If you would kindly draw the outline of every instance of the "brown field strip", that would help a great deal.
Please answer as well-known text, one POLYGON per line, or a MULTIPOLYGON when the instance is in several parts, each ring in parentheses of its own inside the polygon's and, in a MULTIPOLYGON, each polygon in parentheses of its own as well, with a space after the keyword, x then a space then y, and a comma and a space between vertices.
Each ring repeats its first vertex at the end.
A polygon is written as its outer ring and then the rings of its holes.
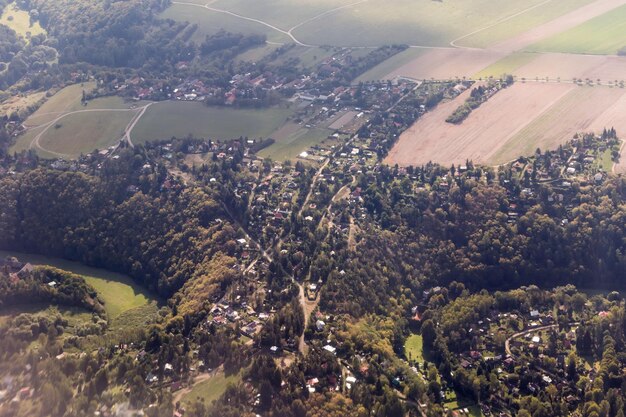
POLYGON ((575 133, 583 131, 599 132, 605 127, 615 127, 619 134, 626 134, 626 89, 604 87, 580 87, 572 84, 520 83, 500 92, 476 110, 460 125, 454 125, 444 122, 449 114, 466 98, 467 92, 451 102, 444 103, 425 115, 403 133, 385 161, 389 165, 398 164, 403 166, 424 164, 431 161, 446 165, 463 163, 468 159, 478 163, 497 165, 533 152, 536 148, 552 149, 572 138, 575 133))

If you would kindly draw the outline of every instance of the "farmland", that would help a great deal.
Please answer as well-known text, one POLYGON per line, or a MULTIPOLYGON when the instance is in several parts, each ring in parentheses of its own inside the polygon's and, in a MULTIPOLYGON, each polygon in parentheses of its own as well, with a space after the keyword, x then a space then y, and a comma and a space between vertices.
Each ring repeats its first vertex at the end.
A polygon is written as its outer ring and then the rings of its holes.
POLYGON ((499 93, 470 115, 466 121, 457 126, 445 125, 444 120, 467 96, 467 92, 452 101, 444 103, 425 115, 403 134, 386 159, 388 164, 418 165, 433 161, 445 165, 462 163, 469 159, 479 163, 500 164, 532 152, 537 148, 553 148, 570 139, 576 132, 589 130, 598 131, 613 125, 619 133, 626 131, 626 121, 623 110, 625 105, 623 89, 604 87, 580 87, 570 84, 518 83, 499 93))
POLYGON ((527 49, 540 52, 558 52, 573 53, 596 54, 614 54, 626 45, 626 6, 623 6, 602 15, 594 18, 576 27, 551 37, 533 45, 527 49))
POLYGON ((388 75, 392 73, 397 68, 399 68, 413 61, 426 52, 426 49, 410 48, 402 52, 395 55, 378 65, 358 77, 355 81, 358 82, 375 81, 384 79, 388 79, 388 75))
POLYGON ((3 251, 0 251, 0 257, 15 256, 20 260, 32 263, 34 265, 48 265, 74 273, 82 276, 88 284, 94 287, 105 304, 105 308, 110 319, 114 319, 131 310, 142 307, 155 302, 154 297, 132 281, 129 277, 119 274, 100 269, 92 268, 83 265, 79 263, 68 261, 61 259, 37 255, 3 251))
POLYGON ((266 138, 273 132, 285 123, 292 111, 285 107, 277 107, 259 110, 245 109, 239 110, 230 108, 208 107, 198 102, 179 102, 167 101, 151 106, 140 120, 133 131, 131 136, 133 143, 144 143, 151 140, 166 139, 173 137, 186 137, 190 135, 197 137, 217 139, 229 139, 242 137, 257 138, 266 138))
POLYGON ((233 32, 266 34, 272 42, 298 42, 309 45, 356 46, 377 46, 396 43, 429 46, 447 46, 453 40, 489 27, 489 31, 465 38, 463 45, 474 46, 483 46, 489 43, 501 41, 591 2, 591 0, 576 0, 565 2, 548 2, 540 0, 529 0, 503 3, 500 7, 494 7, 492 2, 484 0, 434 2, 429 0, 410 1, 406 0, 376 1, 327 0, 319 1, 302 0, 295 2, 284 0, 272 0, 268 2, 232 1, 219 0, 207 6, 198 1, 176 2, 163 13, 162 17, 199 24, 199 29, 195 36, 202 40, 206 34, 214 33, 220 28, 233 32), (510 19, 497 28, 493 23, 510 19))
MULTIPOLYGON (((526 125, 518 132, 511 136, 491 158, 496 163, 503 163, 519 156, 532 154, 537 147, 544 149, 554 149, 565 140, 569 139, 577 132, 589 130, 597 119, 609 108, 617 102, 624 94, 624 90, 598 87, 576 87, 570 91, 546 111, 526 125)), ((608 125, 599 126, 595 123, 595 128, 600 131, 605 127, 613 127, 615 120, 610 118, 604 120, 608 125)), ((619 131, 624 132, 625 125, 614 126, 619 131)))

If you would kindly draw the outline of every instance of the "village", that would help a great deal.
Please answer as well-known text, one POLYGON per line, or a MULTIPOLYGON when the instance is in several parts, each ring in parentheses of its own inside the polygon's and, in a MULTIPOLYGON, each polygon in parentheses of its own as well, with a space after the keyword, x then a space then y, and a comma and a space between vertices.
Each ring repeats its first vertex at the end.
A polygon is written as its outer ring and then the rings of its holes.
MULTIPOLYGON (((334 335, 334 319, 318 310, 319 293, 327 278, 311 267, 303 267, 298 255, 306 251, 304 235, 326 228, 329 236, 355 250, 358 244, 359 230, 375 220, 366 206, 359 180, 360 176, 390 175, 391 183, 404 184, 408 195, 426 192, 445 201, 451 187, 461 180, 496 181, 506 189, 509 205, 504 213, 512 224, 539 200, 553 206, 566 225, 575 187, 601 185, 607 173, 606 157, 611 161, 620 142, 612 130, 597 135, 582 133, 557 150, 537 152, 495 169, 475 166, 471 162, 455 167, 430 167, 426 174, 423 167, 386 167, 379 162, 403 130, 440 101, 454 97, 462 92, 455 82, 415 83, 406 79, 392 83, 378 83, 348 88, 324 99, 302 92, 295 100, 309 117, 301 122, 313 125, 342 111, 335 123, 335 133, 300 154, 296 161, 276 162, 255 156, 263 146, 254 139, 219 140, 190 138, 146 145, 146 161, 126 193, 132 195, 146 189, 148 177, 157 177, 161 190, 172 190, 201 181, 211 190, 232 193, 230 212, 245 212, 245 217, 231 216, 241 227, 237 244, 237 264, 233 267, 244 274, 245 281, 210 301, 212 305, 201 326, 207 333, 219 328, 238 333, 239 343, 270 353, 282 367, 288 365, 302 348, 294 337, 269 346, 263 344, 260 335, 264 327, 277 313, 269 299, 266 277, 273 251, 302 289, 303 302, 313 314, 306 335, 306 348, 339 360, 340 366, 324 375, 308 375, 307 388, 310 392, 329 390, 348 392, 359 379, 366 378, 371 354, 365 351, 347 352, 342 349, 343 342, 334 335), (196 154, 221 167, 213 175, 199 175, 204 169, 190 161, 196 154), (235 167, 240 173, 236 181, 224 177, 224 167, 235 167), (359 96, 359 106, 345 106, 344 95, 352 102, 359 96), (233 184, 232 189, 224 190, 225 184, 233 184)), ((567 389, 567 376, 563 370, 565 359, 577 343, 577 324, 583 317, 572 317, 564 323, 556 319, 564 312, 556 312, 547 305, 536 305, 530 310, 495 311, 466 328, 472 348, 459 355, 458 367, 467 372, 478 369, 493 370, 501 387, 505 387, 513 397, 526 393, 534 394, 554 386, 574 407, 580 400, 575 391, 567 389)), ((127 144, 121 144, 86 155, 74 161, 59 159, 43 162, 53 169, 97 174, 118 158, 127 144)), ((406 360, 402 365, 387 364, 388 373, 399 366, 404 370, 391 380, 394 388, 401 392, 405 389, 406 371, 426 381, 425 364, 406 360)), ((186 385, 167 365, 161 374, 150 373, 145 379, 148 384, 170 387, 175 393, 186 385)), ((506 414, 507 405, 502 396, 493 393, 479 401, 483 415, 506 414)), ((33 163, 24 153, 13 166, 0 168, 3 175, 11 175, 33 163)), ((193 363, 189 380, 202 373, 213 371, 200 360, 193 363)), ((576 364, 577 373, 593 380, 594 368, 576 364)), ((444 402, 455 387, 443 387, 435 401, 444 402)), ((424 303, 441 289, 436 288, 424 292, 424 303)), ((449 411, 452 416, 468 413, 466 407, 449 411)), ((182 87, 176 93, 181 100, 190 92, 182 87)), ((419 317, 418 308, 409 315, 419 317)), ((199 96, 207 94, 205 90, 197 90, 199 96)), ((201 88, 200 84, 192 82, 193 88, 201 88)))

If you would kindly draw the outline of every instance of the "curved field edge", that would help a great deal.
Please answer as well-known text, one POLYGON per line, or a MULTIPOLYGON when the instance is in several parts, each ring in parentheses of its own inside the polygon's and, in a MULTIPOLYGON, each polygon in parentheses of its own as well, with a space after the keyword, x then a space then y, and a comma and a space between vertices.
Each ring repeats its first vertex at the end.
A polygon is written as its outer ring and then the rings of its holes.
POLYGON ((74 273, 83 277, 87 283, 94 287, 105 304, 105 308, 109 317, 113 322, 127 312, 134 309, 144 307, 150 304, 156 304, 159 300, 134 282, 130 277, 102 269, 88 267, 79 263, 40 255, 0 250, 0 257, 14 256, 24 262, 28 262, 34 265, 47 265, 74 273))

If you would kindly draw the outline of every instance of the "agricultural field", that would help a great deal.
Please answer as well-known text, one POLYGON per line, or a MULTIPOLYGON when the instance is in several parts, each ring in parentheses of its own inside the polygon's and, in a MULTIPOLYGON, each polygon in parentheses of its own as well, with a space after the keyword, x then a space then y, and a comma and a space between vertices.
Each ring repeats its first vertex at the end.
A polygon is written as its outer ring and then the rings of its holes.
POLYGON ((398 0, 384 1, 324 0, 320 1, 304 0, 295 1, 283 0, 273 0, 262 2, 252 2, 248 0, 218 0, 207 5, 199 0, 184 1, 175 3, 163 13, 161 17, 198 24, 199 29, 195 35, 199 40, 221 28, 233 32, 266 34, 271 42, 294 42, 309 45, 360 46, 377 46, 396 43, 427 46, 448 46, 451 41, 465 36, 463 46, 481 46, 506 39, 576 9, 593 0, 576 0, 553 2, 542 0, 529 0, 499 3, 497 8, 491 0, 480 0, 436 2, 429 0, 398 0), (496 24, 507 19, 506 23, 496 24))
POLYGON ((589 20, 574 28, 563 32, 530 46, 528 50, 540 52, 557 52, 587 54, 615 54, 622 48, 626 46, 626 5, 589 20))
POLYGON ((486 68, 475 74, 472 78, 477 79, 493 77, 496 78, 506 74, 515 74, 518 69, 536 59, 539 55, 525 52, 518 52, 507 56, 492 64, 486 68))
POLYGON ((422 55, 426 53, 426 49, 416 48, 410 48, 393 56, 363 74, 356 79, 355 82, 360 82, 375 81, 389 79, 388 75, 392 73, 395 69, 399 68, 413 61, 422 55))
POLYGON ((83 277, 87 283, 94 287, 104 302, 109 319, 114 320, 122 315, 134 309, 141 308, 150 304, 156 304, 156 298, 134 282, 128 277, 120 274, 100 269, 88 267, 76 262, 72 262, 66 260, 38 255, 4 251, 0 251, 0 257, 14 256, 23 261, 29 262, 35 265, 47 265, 74 273, 83 277))
POLYGON ((459 49, 447 48, 449 49, 440 49, 430 50, 420 55, 415 59, 395 69, 385 76, 384 79, 392 79, 401 76, 407 77, 419 80, 438 79, 445 79, 469 77, 503 58, 507 54, 489 50, 459 49))
POLYGON ((286 122, 293 111, 285 107, 276 107, 258 110, 254 109, 238 109, 219 107, 209 107, 199 102, 184 102, 164 101, 151 106, 142 117, 132 132, 132 141, 136 144, 154 140, 186 137, 190 135, 201 138, 224 139, 240 138, 240 136, 252 138, 266 138, 286 122))
MULTIPOLYGON (((600 117, 624 95, 624 90, 599 87, 575 87, 547 110, 537 117, 513 135, 492 155, 491 160, 497 163, 504 163, 522 155, 532 154, 538 147, 542 149, 554 149, 565 140, 569 139, 577 132, 583 132, 594 129, 600 131, 605 127, 613 127, 615 119, 604 119, 608 125, 601 127, 594 122, 600 117)), ((626 125, 617 125, 615 129, 621 132, 625 131, 626 125)))
POLYGON ((37 21, 31 26, 29 13, 25 11, 19 10, 14 3, 7 5, 0 18, 0 23, 12 29, 19 35, 26 39, 46 32, 37 21))
POLYGON ((484 29, 456 41, 454 45, 480 48, 485 48, 493 45, 499 41, 519 35, 533 27, 539 27, 557 18, 568 14, 575 10, 593 2, 593 0, 569 0, 567 1, 552 1, 542 2, 534 6, 529 6, 523 13, 511 16, 493 24, 484 29))
POLYGON ((469 159, 475 162, 495 165, 504 163, 523 155, 534 152, 536 148, 547 149, 556 147, 570 139, 575 133, 583 131, 600 131, 605 127, 615 127, 619 134, 626 133, 626 117, 623 110, 626 105, 625 90, 603 86, 581 87, 570 84, 548 83, 518 83, 498 93, 476 110, 460 125, 449 125, 444 121, 458 105, 464 102, 470 91, 465 92, 454 100, 441 104, 432 111, 427 113, 402 135, 387 157, 386 164, 419 165, 432 161, 446 165, 462 163, 469 159))

